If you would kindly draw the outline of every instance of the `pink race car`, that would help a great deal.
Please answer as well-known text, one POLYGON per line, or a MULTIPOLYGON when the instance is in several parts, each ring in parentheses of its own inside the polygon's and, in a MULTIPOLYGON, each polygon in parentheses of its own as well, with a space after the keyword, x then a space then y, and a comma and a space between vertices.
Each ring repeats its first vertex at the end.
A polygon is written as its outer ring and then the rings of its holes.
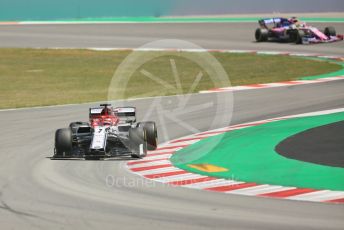
POLYGON ((278 18, 274 18, 262 19, 258 21, 260 28, 257 28, 255 32, 255 37, 257 42, 271 41, 292 42, 299 44, 321 43, 334 42, 343 40, 343 35, 337 35, 334 27, 326 27, 323 32, 315 27, 310 26, 303 22, 300 22, 296 17, 288 18, 290 19, 280 17, 278 18))

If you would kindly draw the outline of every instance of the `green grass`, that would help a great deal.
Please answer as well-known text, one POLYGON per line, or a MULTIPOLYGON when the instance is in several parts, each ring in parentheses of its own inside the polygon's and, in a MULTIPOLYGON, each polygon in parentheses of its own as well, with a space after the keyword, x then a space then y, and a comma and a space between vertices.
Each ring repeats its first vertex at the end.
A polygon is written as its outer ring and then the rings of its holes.
MULTIPOLYGON (((71 49, 56 50, 52 49, 27 49, 5 48, 0 50, 0 108, 11 108, 89 102, 107 100, 109 86, 115 71, 120 64, 130 53, 129 51, 98 51, 71 49)), ((329 62, 309 60, 294 57, 244 54, 213 53, 214 57, 219 61, 229 76, 232 85, 274 82, 295 79, 302 77, 322 74, 340 70, 340 66, 329 62)), ((160 52, 162 56, 154 59, 140 66, 128 80, 128 85, 124 88, 119 84, 117 88, 123 91, 119 94, 126 98, 143 96, 172 95, 181 93, 181 90, 167 89, 144 76, 140 71, 144 69, 168 83, 176 85, 172 73, 170 59, 174 60, 176 64, 181 81, 183 94, 188 91, 197 74, 202 70, 203 76, 194 91, 205 90, 217 86, 228 86, 226 81, 222 82, 212 82, 210 77, 195 63, 183 57, 182 53, 160 52)), ((194 53, 194 57, 199 57, 200 53, 194 53)), ((135 66, 129 66, 129 70, 135 66)))

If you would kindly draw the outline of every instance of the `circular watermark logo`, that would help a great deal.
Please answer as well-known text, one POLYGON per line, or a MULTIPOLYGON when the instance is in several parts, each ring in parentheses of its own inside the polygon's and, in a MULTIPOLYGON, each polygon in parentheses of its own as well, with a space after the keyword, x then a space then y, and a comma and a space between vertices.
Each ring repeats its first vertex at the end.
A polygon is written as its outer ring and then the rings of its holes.
MULTIPOLYGON (((181 40, 176 40, 167 39, 152 42, 132 51, 117 68, 111 81, 108 91, 108 100, 116 107, 135 106, 137 111, 137 121, 155 121, 158 128, 158 134, 160 142, 165 142, 177 138, 223 127, 228 126, 232 118, 233 104, 233 96, 232 92, 199 94, 198 91, 208 89, 230 86, 229 76, 221 64, 211 53, 192 43, 181 40)), ((221 140, 217 140, 206 147, 210 151, 221 140)))

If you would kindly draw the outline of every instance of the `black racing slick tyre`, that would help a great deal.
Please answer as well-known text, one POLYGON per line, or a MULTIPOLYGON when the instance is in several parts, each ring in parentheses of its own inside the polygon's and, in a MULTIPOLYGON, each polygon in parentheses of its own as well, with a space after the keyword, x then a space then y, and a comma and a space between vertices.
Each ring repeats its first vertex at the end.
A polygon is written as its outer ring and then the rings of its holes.
POLYGON ((158 141, 158 137, 157 128, 155 122, 149 121, 147 122, 142 122, 138 123, 138 127, 142 127, 145 129, 147 138, 147 149, 150 151, 156 150, 157 148, 158 141))
POLYGON ((268 40, 268 33, 269 33, 267 29, 257 28, 255 32, 255 38, 257 42, 263 42, 268 40))
POLYGON ((302 30, 298 30, 297 33, 296 39, 295 43, 298 44, 303 44, 303 39, 305 35, 305 32, 302 30))
POLYGON ((130 144, 131 156, 134 158, 142 158, 146 156, 147 154, 147 138, 145 129, 142 127, 135 127, 137 128, 133 128, 129 129, 129 138, 130 144))
POLYGON ((71 155, 72 149, 72 132, 70 128, 66 128, 62 129, 58 129, 55 133, 55 152, 54 157, 67 157, 71 155))
POLYGON ((334 27, 326 27, 324 31, 324 34, 328 37, 330 38, 330 36, 336 36, 336 31, 334 27))

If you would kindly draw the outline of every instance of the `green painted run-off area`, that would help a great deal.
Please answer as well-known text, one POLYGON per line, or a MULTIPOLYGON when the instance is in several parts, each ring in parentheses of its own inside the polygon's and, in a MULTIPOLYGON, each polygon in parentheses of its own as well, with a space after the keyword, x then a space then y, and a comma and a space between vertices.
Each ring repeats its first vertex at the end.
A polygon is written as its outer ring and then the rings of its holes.
POLYGON ((232 131, 202 140, 192 145, 177 152, 172 156, 171 160, 174 165, 185 170, 214 177, 225 178, 248 182, 255 182, 259 184, 267 184, 289 186, 305 188, 337 190, 344 190, 344 168, 325 166, 286 158, 275 152, 275 146, 280 142, 288 137, 311 128, 344 120, 344 112, 327 115, 323 115, 310 117, 296 118, 268 123, 244 129, 232 131), (190 164, 211 164, 229 169, 229 171, 212 173, 197 170, 188 166, 190 164))

